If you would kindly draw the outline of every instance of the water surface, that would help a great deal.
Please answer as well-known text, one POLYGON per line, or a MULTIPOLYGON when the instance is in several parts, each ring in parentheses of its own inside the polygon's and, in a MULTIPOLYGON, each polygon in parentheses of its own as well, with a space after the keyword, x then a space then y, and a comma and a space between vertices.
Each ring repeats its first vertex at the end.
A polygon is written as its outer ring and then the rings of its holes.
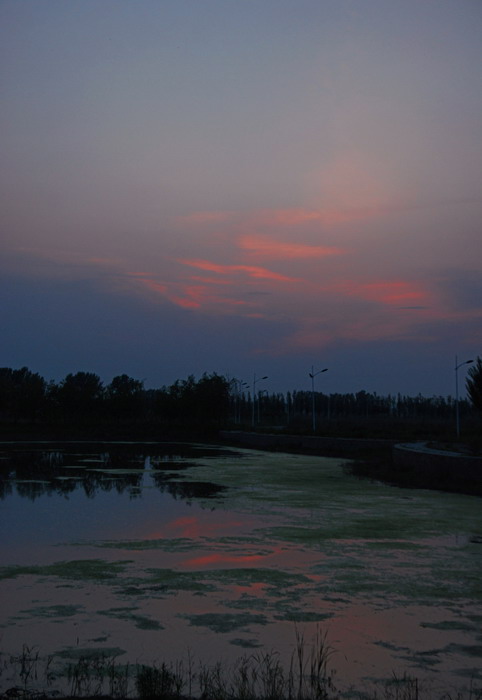
POLYGON ((482 545, 477 541, 482 533, 480 498, 429 491, 401 489, 351 477, 338 459, 181 444, 167 445, 60 445, 55 448, 4 448, 1 457, 1 530, 4 535, 0 562, 1 636, 3 653, 17 653, 23 644, 37 645, 42 654, 78 655, 80 651, 94 648, 115 654, 123 661, 148 663, 184 659, 188 653, 206 664, 232 660, 247 652, 276 649, 288 663, 299 631, 308 642, 321 626, 335 652, 331 659, 339 688, 368 688, 395 673, 415 676, 434 691, 462 691, 473 681, 482 685, 482 545))

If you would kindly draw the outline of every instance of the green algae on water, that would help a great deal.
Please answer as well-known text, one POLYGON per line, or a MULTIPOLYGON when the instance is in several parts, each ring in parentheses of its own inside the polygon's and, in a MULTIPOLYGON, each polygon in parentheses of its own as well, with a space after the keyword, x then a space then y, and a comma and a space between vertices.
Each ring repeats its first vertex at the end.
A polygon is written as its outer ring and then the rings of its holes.
POLYGON ((168 592, 188 591, 197 592, 207 592, 216 590, 216 586, 203 580, 208 577, 202 572, 181 572, 170 569, 148 568, 145 571, 150 577, 147 582, 144 581, 145 589, 168 592))
POLYGON ((161 630, 165 627, 157 621, 145 616, 134 613, 139 608, 135 607, 112 608, 98 611, 98 615, 103 615, 112 618, 129 622, 133 622, 136 628, 144 630, 161 630))
POLYGON ((59 651, 55 652, 54 656, 57 656, 64 659, 74 660, 83 659, 115 658, 126 653, 126 651, 119 647, 69 647, 59 651))
POLYGON ((33 617, 56 618, 63 618, 75 616, 85 608, 81 605, 53 605, 51 606, 41 606, 25 610, 19 611, 21 616, 22 615, 33 617))
POLYGON ((241 647, 247 649, 253 649, 262 647, 263 645, 255 639, 249 638, 251 639, 235 638, 228 641, 232 645, 241 647))
POLYGON ((263 614, 243 613, 205 613, 201 614, 179 614, 178 617, 187 619, 192 626, 206 627, 217 633, 227 633, 237 629, 241 629, 253 624, 262 625, 268 624, 268 620, 263 614))
POLYGON ((102 582, 115 579, 120 574, 124 573, 130 561, 123 561, 109 562, 99 559, 92 559, 88 560, 78 560, 58 562, 50 565, 21 566, 15 565, 0 568, 0 579, 15 578, 19 576, 26 575, 46 576, 74 580, 86 580, 102 582))

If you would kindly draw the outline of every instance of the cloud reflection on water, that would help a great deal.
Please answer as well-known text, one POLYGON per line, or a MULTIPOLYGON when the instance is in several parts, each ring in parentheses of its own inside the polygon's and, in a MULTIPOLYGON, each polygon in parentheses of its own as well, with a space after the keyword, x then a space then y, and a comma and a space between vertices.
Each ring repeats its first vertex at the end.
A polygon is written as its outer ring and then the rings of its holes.
MULTIPOLYGON (((184 657, 187 643, 201 655, 208 649, 214 660, 239 655, 239 646, 277 648, 288 661, 295 644, 294 625, 309 637, 318 623, 328 632, 330 644, 341 652, 333 657, 343 681, 358 680, 363 675, 386 676, 396 668, 435 678, 454 679, 457 669, 473 667, 473 658, 466 650, 475 647, 477 596, 473 573, 478 549, 466 535, 476 524, 475 507, 469 497, 412 491, 409 498, 400 490, 359 480, 343 473, 338 460, 240 450, 235 460, 215 452, 201 459, 202 446, 197 454, 151 455, 150 470, 137 449, 109 461, 118 473, 104 469, 95 473, 74 463, 74 452, 50 460, 55 476, 73 472, 78 480, 66 497, 62 487, 43 470, 44 483, 31 484, 34 470, 28 458, 17 460, 23 489, 4 493, 1 528, 11 534, 2 553, 5 577, 0 583, 8 611, 2 620, 5 645, 14 650, 24 642, 55 645, 46 653, 71 644, 80 635, 84 647, 104 637, 104 643, 125 650, 125 658, 142 656, 150 663, 167 638, 169 660, 184 657), (81 573, 91 562, 91 570, 113 571, 116 575, 83 580, 81 573), (139 496, 133 499, 115 484, 135 480, 139 496), (62 615, 65 605, 75 605, 76 614, 62 615), (12 571, 11 564, 24 565, 24 570, 12 571), (35 499, 25 497, 35 485, 35 499), (193 491, 193 484, 208 485, 193 491), (454 528, 463 534, 454 539, 454 528), (221 482, 213 491, 213 479, 221 482)), ((88 459, 100 458, 91 452, 88 459)))

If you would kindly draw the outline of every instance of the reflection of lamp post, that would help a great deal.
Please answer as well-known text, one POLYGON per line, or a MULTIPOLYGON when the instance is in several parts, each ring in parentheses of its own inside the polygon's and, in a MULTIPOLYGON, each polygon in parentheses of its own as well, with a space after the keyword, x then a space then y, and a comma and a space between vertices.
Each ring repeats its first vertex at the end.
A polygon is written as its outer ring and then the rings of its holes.
POLYGON ((460 435, 459 405, 458 394, 458 369, 464 365, 470 364, 474 360, 468 360, 458 364, 458 359, 456 354, 455 359, 455 378, 456 400, 455 398, 456 406, 456 435, 458 439, 460 435))
POLYGON ((312 424, 313 434, 316 430, 315 402, 314 378, 319 374, 325 372, 329 369, 325 368, 315 373, 313 365, 309 374, 311 378, 312 388, 312 424))
POLYGON ((254 374, 253 381, 253 385, 252 410, 252 425, 254 428, 255 422, 255 394, 256 384, 260 381, 264 380, 268 378, 268 376, 264 376, 260 378, 256 379, 256 374, 254 374))

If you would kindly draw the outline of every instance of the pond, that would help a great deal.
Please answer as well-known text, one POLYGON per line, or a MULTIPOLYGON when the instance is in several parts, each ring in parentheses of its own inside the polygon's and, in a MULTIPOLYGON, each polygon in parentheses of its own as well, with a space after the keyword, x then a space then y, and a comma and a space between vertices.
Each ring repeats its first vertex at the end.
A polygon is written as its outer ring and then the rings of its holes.
MULTIPOLYGON (((96 650, 123 663, 148 664, 192 659, 203 664, 230 663, 243 655, 274 650, 288 665, 301 635, 308 646, 321 630, 333 652, 329 661, 336 687, 346 693, 379 687, 388 677, 410 675, 431 692, 462 692, 482 685, 482 511, 480 498, 434 491, 401 489, 354 477, 346 469, 346 460, 195 444, 65 443, 54 445, 3 445, 0 457, 0 525, 2 536, 0 567, 0 635, 3 660, 35 648, 41 656, 73 660, 96 650)), ((0 692, 14 683, 15 664, 0 676, 0 692)))

